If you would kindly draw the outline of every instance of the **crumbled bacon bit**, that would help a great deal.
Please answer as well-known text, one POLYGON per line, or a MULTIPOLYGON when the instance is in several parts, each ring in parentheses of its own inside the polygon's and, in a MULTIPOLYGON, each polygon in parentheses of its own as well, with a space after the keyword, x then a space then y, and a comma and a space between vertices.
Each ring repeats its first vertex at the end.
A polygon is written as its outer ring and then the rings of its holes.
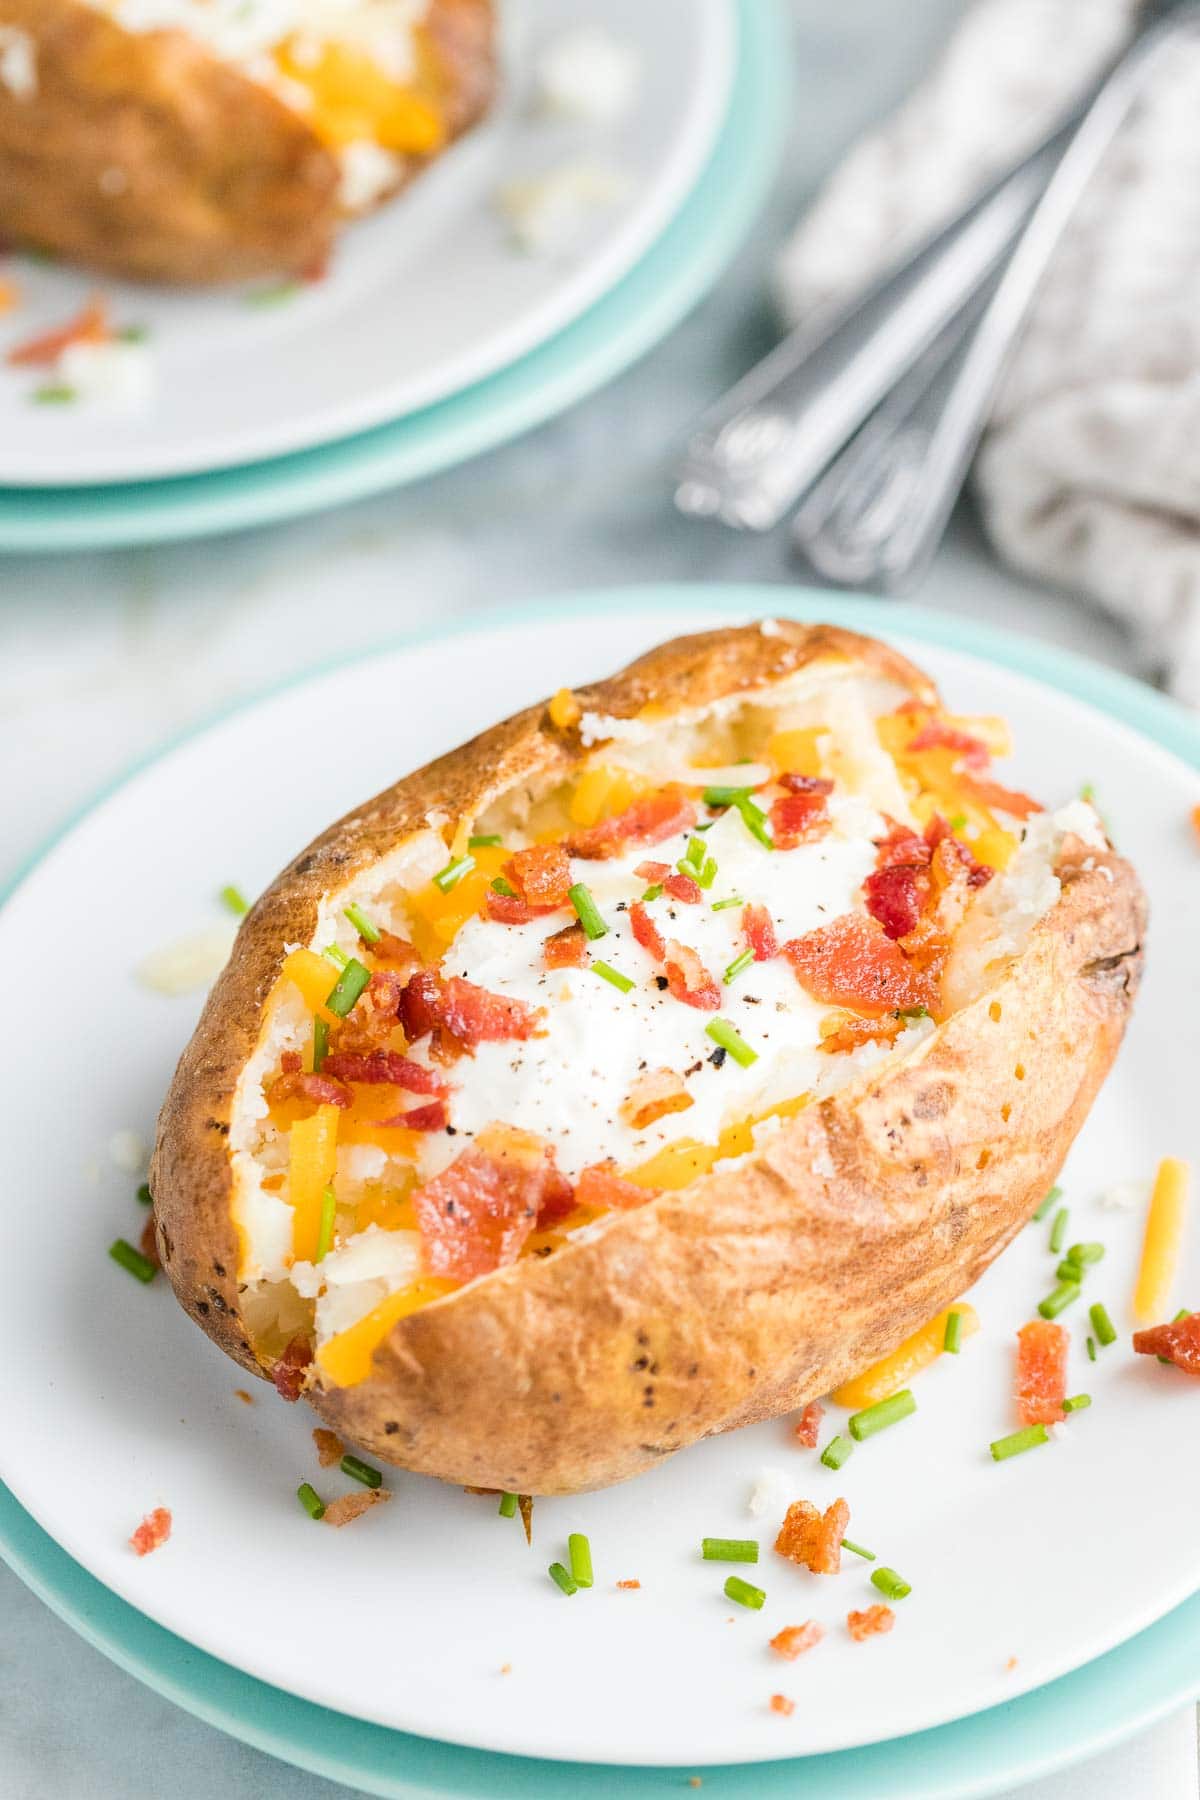
POLYGON ((671 939, 664 947, 664 965, 670 991, 675 998, 688 1005, 701 1010, 716 1010, 720 1007, 721 990, 714 976, 710 973, 694 950, 671 939))
POLYGON ((752 952, 756 961, 770 960, 778 954, 779 947, 773 921, 765 905, 749 904, 742 909, 741 926, 748 947, 752 952))
POLYGON ((828 833, 831 823, 827 802, 827 792, 830 784, 819 784, 814 788, 789 792, 773 801, 770 811, 770 830, 776 850, 789 850, 803 843, 816 841, 828 833))
POLYGON ((679 872, 664 877, 662 884, 665 893, 677 901, 686 904, 700 904, 703 896, 699 885, 692 877, 679 872))
POLYGON ((488 917, 496 922, 512 925, 523 925, 558 910, 556 906, 536 906, 530 904, 518 896, 501 894, 489 887, 485 896, 485 906, 488 917))
POLYGON ((253 1397, 246 1390, 240 1389, 236 1389, 233 1394, 246 1405, 254 1405, 253 1397))
POLYGON ((782 1716, 789 1716, 795 1712, 795 1703, 784 1695, 777 1693, 772 1695, 769 1704, 773 1712, 782 1716))
POLYGON ((381 930, 378 942, 366 946, 377 963, 382 962, 388 964, 388 972, 398 974, 404 982, 422 966, 421 957, 412 944, 387 930, 381 930))
POLYGON ((615 1584, 618 1590, 632 1591, 633 1590, 640 1590, 642 1584, 639 1578, 617 1580, 619 1581, 615 1584))
POLYGON ((665 943, 658 929, 643 903, 639 901, 631 905, 629 911, 632 932, 635 940, 657 960, 662 962, 666 952, 665 943))
POLYGON ((907 1022, 898 1012, 879 1018, 859 1018, 849 1014, 842 1015, 837 1026, 822 1036, 820 1048, 823 1052, 830 1054, 853 1050, 865 1042, 893 1042, 907 1022))
POLYGON ((1005 1663, 1005 1668, 1006 1672, 1012 1672, 1018 1665, 1018 1658, 1015 1656, 1010 1656, 1005 1663))
POLYGON ((11 349, 7 355, 7 362, 13 367, 53 367, 65 350, 78 343, 104 344, 111 341, 113 335, 109 320, 107 304, 102 297, 96 296, 66 324, 31 338, 11 349))
POLYGON ((1059 1423, 1066 1417, 1062 1404, 1067 1392, 1067 1363, 1069 1333, 1063 1326, 1039 1318, 1019 1329, 1016 1395, 1020 1426, 1059 1423))
POLYGON ((785 1660, 792 1661, 818 1644, 824 1636, 824 1628, 814 1619, 799 1625, 785 1627, 769 1640, 770 1649, 785 1660))
POLYGON ((1200 1313, 1192 1313, 1182 1319, 1135 1332, 1132 1339, 1134 1352, 1162 1356, 1189 1375, 1200 1376, 1200 1313))
POLYGON ((567 967, 581 967, 586 965, 588 953, 588 941, 582 925, 575 923, 551 935, 545 940, 543 951, 546 968, 553 969, 567 967))
POLYGON ((553 1149, 532 1134, 503 1126, 490 1126, 437 1177, 414 1191, 413 1200, 428 1269, 434 1274, 466 1282, 515 1261, 530 1231, 570 1212, 574 1202, 571 1186, 557 1168, 553 1149))
POLYGON ((442 1097, 449 1091, 445 1082, 431 1069, 395 1051, 376 1049, 367 1053, 340 1051, 327 1054, 321 1071, 347 1083, 386 1084, 397 1086, 410 1093, 442 1097))
POLYGON ((443 1131, 450 1121, 445 1101, 438 1099, 409 1110, 395 1114, 377 1122, 377 1129, 399 1128, 422 1133, 443 1131))
POLYGON ((284 1075, 301 1073, 302 1068, 302 1057, 298 1051, 288 1050, 281 1054, 280 1063, 281 1071, 284 1075))
POLYGON ((876 1603, 861 1611, 851 1610, 847 1616, 847 1630, 854 1641, 861 1642, 875 1635, 886 1634, 893 1629, 895 1617, 891 1607, 876 1603))
POLYGON ((960 752, 965 767, 978 771, 986 770, 990 762, 990 752, 987 745, 978 738, 935 719, 928 719, 904 748, 906 754, 934 748, 944 748, 960 752))
POLYGON ((345 1019, 332 1028, 331 1046, 340 1053, 368 1052, 387 1043, 398 1023, 398 1014, 405 983, 411 976, 412 971, 389 968, 375 969, 364 990, 345 1019))
POLYGON ((959 786, 965 797, 991 809, 1000 811, 1018 820, 1023 820, 1032 814, 1045 810, 1040 803, 1022 792, 1009 789, 994 781, 964 774, 959 777, 959 786))
POLYGON ((930 1004, 934 997, 933 984, 912 966, 901 947, 888 936, 877 921, 847 913, 826 926, 784 944, 783 949, 801 986, 819 1001, 877 1015, 930 1004))
POLYGON ((139 1238, 139 1247, 144 1257, 157 1269, 162 1266, 158 1250, 155 1221, 153 1213, 150 1214, 144 1225, 139 1238))
POLYGON ((926 867, 897 863, 891 863, 868 874, 863 884, 866 912, 880 924, 891 940, 902 938, 915 929, 931 890, 931 882, 926 867))
POLYGON ((820 1425, 824 1415, 824 1407, 816 1400, 809 1402, 804 1408, 793 1429, 794 1438, 801 1447, 814 1448, 818 1441, 820 1425))
POLYGON ((542 1011, 516 999, 498 995, 456 976, 444 980, 426 970, 413 975, 402 993, 401 1014, 407 1036, 412 1043, 439 1027, 455 1041, 469 1050, 482 1042, 525 1040, 533 1035, 542 1011))
POLYGON ((318 1105, 326 1104, 341 1108, 350 1107, 353 1096, 345 1083, 326 1073, 299 1073, 290 1071, 281 1074, 270 1087, 267 1097, 270 1105, 276 1106, 292 1099, 303 1099, 318 1105))
POLYGON ((830 779, 786 771, 777 776, 779 784, 792 794, 815 794, 828 797, 834 790, 834 782, 830 779))
POLYGON ((884 815, 889 828, 883 839, 876 840, 876 869, 880 870, 896 865, 908 865, 923 866, 928 864, 931 853, 930 848, 923 837, 907 826, 897 822, 884 815))
POLYGON ((647 860, 638 865, 634 871, 635 877, 643 880, 649 885, 662 883, 670 872, 670 863, 647 860))
POLYGON ((984 886, 993 878, 995 871, 990 866, 978 863, 969 847, 953 833, 948 822, 939 815, 935 815, 926 827, 925 840, 932 854, 942 842, 947 842, 967 873, 968 885, 974 889, 984 886))
POLYGON ((172 1513, 167 1509, 159 1506, 146 1515, 130 1537, 129 1543, 137 1556, 143 1557, 156 1550, 166 1543, 170 1536, 172 1527, 172 1513))
POLYGON ((505 867, 505 874, 521 898, 532 907, 558 908, 567 904, 569 891, 572 884, 569 857, 563 844, 532 845, 517 851, 505 867))
POLYGON ((280 1397, 291 1404, 298 1400, 305 1384, 305 1379, 312 1360, 312 1346, 305 1336, 296 1336, 288 1344, 271 1371, 271 1379, 280 1397))
POLYGON ((823 1513, 809 1501, 800 1500, 791 1504, 773 1546, 778 1553, 817 1574, 835 1574, 840 1570, 841 1545, 850 1517, 848 1502, 839 1498, 823 1513))
POLYGON ((634 1130, 643 1129, 666 1115, 686 1110, 692 1106, 693 1099, 680 1075, 669 1067, 647 1071, 637 1078, 620 1109, 621 1118, 634 1130))
POLYGON ((606 859, 619 855, 628 843, 655 844, 691 828, 696 822, 696 807, 677 786, 671 786, 636 800, 623 812, 576 833, 565 846, 570 853, 584 859, 606 859))
POLYGON ((585 1166, 581 1171, 575 1188, 575 1199, 579 1206, 611 1210, 626 1210, 638 1207, 657 1197, 658 1190, 629 1181, 619 1175, 616 1163, 611 1160, 585 1166))
POLYGON ((322 1428, 314 1428, 312 1435, 320 1466, 324 1468, 340 1462, 345 1452, 345 1446, 338 1436, 330 1430, 322 1428))
POLYGON ((337 1497, 326 1505, 321 1523, 338 1528, 348 1525, 376 1505, 390 1501, 392 1497, 391 1491, 381 1487, 376 1489, 350 1493, 337 1497))

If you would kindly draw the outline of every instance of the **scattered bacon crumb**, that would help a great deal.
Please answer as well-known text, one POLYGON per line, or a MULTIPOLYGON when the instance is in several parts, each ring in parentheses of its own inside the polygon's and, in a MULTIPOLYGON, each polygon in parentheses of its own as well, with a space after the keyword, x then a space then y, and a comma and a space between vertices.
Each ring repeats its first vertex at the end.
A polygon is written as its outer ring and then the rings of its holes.
POLYGON ((159 1507, 147 1514, 129 1539, 129 1544, 139 1557, 144 1557, 167 1542, 172 1530, 172 1514, 167 1508, 159 1507))
POLYGON ((323 1523, 339 1528, 351 1523, 377 1504, 388 1502, 392 1497, 391 1491, 381 1487, 373 1490, 365 1490, 340 1496, 327 1504, 322 1519, 323 1523))
POLYGON ((666 947, 662 936, 643 903, 639 901, 630 906, 629 914, 633 935, 637 943, 649 952, 657 960, 662 961, 666 952, 666 947))
POLYGON ((326 1073, 300 1072, 285 1070, 272 1084, 268 1091, 267 1098, 270 1105, 277 1106, 288 1100, 297 1098, 310 1101, 317 1105, 327 1104, 343 1109, 351 1106, 353 1097, 348 1086, 342 1081, 326 1073))
POLYGON ((664 862, 647 860, 638 865, 634 871, 634 876, 645 881, 649 885, 658 884, 663 882, 670 872, 670 864, 664 862))
POLYGON ((568 855, 565 847, 559 843, 531 846, 517 851, 505 867, 505 874, 522 900, 532 907, 556 908, 566 905, 572 881, 568 855))
POLYGON ((848 1013, 821 1039, 820 1050, 828 1055, 852 1050, 865 1042, 893 1042, 905 1026, 906 1020, 899 1012, 879 1018, 860 1018, 848 1013))
POLYGON ((795 1440, 801 1447, 812 1448, 816 1447, 821 1422, 824 1416, 824 1409, 820 1403, 814 1400, 806 1405, 793 1429, 795 1440))
POLYGON ((882 1604, 874 1604, 862 1611, 850 1611, 847 1616, 847 1628, 852 1638, 857 1642, 861 1642, 872 1636, 888 1633, 893 1629, 895 1617, 891 1608, 882 1604))
POLYGON ((315 1427, 312 1434, 320 1466, 324 1468, 340 1462, 345 1452, 345 1446, 338 1436, 330 1430, 315 1427))
POLYGON ((378 1128, 402 1128, 417 1132, 427 1132, 442 1131, 448 1123, 448 1113, 444 1100, 437 1100, 378 1121, 378 1128))
POLYGON ((877 921, 851 913, 782 946, 800 985, 816 999, 831 1006, 846 1006, 860 1012, 877 1014, 931 1004, 934 984, 907 959, 902 948, 892 940, 877 921))
POLYGON ((296 1074, 302 1072, 302 1058, 300 1052, 292 1050, 287 1050, 281 1053, 280 1063, 281 1071, 284 1075, 296 1074))
POLYGON ((636 1079, 620 1109, 621 1118, 634 1130, 641 1130, 665 1116, 686 1110, 693 1105, 693 1099, 680 1075, 669 1067, 646 1071, 636 1079))
POLYGON ((905 747, 905 754, 933 748, 943 748, 959 751, 966 768, 976 771, 984 771, 990 763, 990 750, 981 739, 931 718, 918 731, 905 747))
POLYGON ((107 305, 102 297, 96 296, 73 318, 62 326, 29 339, 10 350, 7 357, 8 364, 17 367, 52 367, 65 350, 77 343, 104 344, 112 339, 107 305))
POLYGON ((581 1171, 576 1184, 575 1201, 580 1207, 620 1210, 628 1210, 645 1204, 657 1197, 659 1190, 627 1180, 620 1175, 615 1161, 609 1159, 599 1163, 585 1166, 581 1171))
POLYGON ((518 1506, 528 1546, 532 1544, 533 1497, 527 1494, 518 1495, 518 1506))
POLYGON ((623 812, 583 830, 569 840, 565 848, 572 854, 585 859, 606 859, 619 855, 627 843, 634 842, 652 845, 691 828, 696 823, 696 808, 679 787, 671 786, 636 800, 623 812))
POLYGON ((429 1272, 465 1282, 515 1261, 532 1229, 566 1216, 575 1202, 571 1186, 558 1169, 553 1149, 533 1134, 504 1126, 493 1126, 478 1134, 477 1141, 429 1182, 415 1190, 413 1200, 429 1272))
POLYGON ((818 1644, 824 1636, 824 1627, 814 1619, 801 1624, 785 1627, 769 1640, 769 1647, 784 1660, 793 1661, 818 1644))
POLYGON ((694 949, 670 939, 664 948, 664 965, 670 991, 674 997, 685 1004, 701 1010, 718 1010, 721 999, 721 990, 715 978, 708 970, 694 949))
POLYGON ((1067 1389, 1067 1364, 1069 1333, 1062 1325, 1039 1319, 1024 1325, 1018 1332, 1018 1350, 1016 1392, 1018 1418, 1021 1426, 1059 1423, 1065 1418, 1063 1403, 1067 1389))
POLYGON ((579 967, 586 965, 588 953, 588 941, 582 925, 575 923, 547 937, 542 947, 546 968, 579 967))
POLYGON ((242 1389, 236 1389, 233 1394, 240 1400, 247 1405, 254 1405, 254 1400, 250 1393, 242 1389))
POLYGON ((749 904, 743 908, 741 925, 748 947, 752 952, 756 961, 770 960, 778 954, 779 947, 771 915, 765 905, 749 904))
POLYGON ((1044 811, 1041 804, 1024 793, 1006 788, 997 782, 963 774, 959 778, 959 785, 966 798, 973 800, 991 809, 1001 811, 1018 820, 1023 820, 1032 814, 1044 811))
POLYGON ((428 971, 420 971, 409 980, 402 993, 400 1012, 407 1037, 413 1042, 440 1027, 460 1045, 470 1050, 482 1042, 525 1040, 532 1036, 541 1016, 541 1010, 516 999, 498 995, 456 976, 444 980, 428 971))
MULTIPOLYGON (((406 983, 420 967, 419 958, 415 964, 407 957, 395 967, 376 968, 364 990, 345 1019, 331 1028, 331 1047, 336 1053, 367 1052, 387 1045, 398 1023, 399 1008, 406 983)), ((412 947, 397 939, 393 940, 402 952, 416 957, 412 947)))
POLYGON ((662 883, 665 893, 677 901, 686 904, 700 904, 703 896, 699 884, 691 877, 679 872, 667 876, 662 883))
POLYGON ((523 925, 560 909, 555 906, 535 906, 516 895, 501 894, 490 886, 485 895, 485 905, 488 917, 497 922, 513 925, 523 925))
POLYGON ((1132 1339, 1135 1352, 1162 1356, 1189 1375, 1200 1376, 1200 1313, 1193 1313, 1182 1319, 1135 1332, 1132 1339))
POLYGON ((422 966, 420 955, 412 944, 387 930, 381 930, 378 942, 367 946, 376 963, 382 962, 388 965, 387 973, 397 973, 404 982, 422 966))
POLYGON ((777 1693, 772 1695, 769 1704, 772 1711, 777 1714, 784 1716, 789 1716, 795 1711, 795 1703, 784 1695, 777 1693))
POLYGON ((155 1223, 152 1212, 144 1224, 139 1240, 139 1247, 142 1253, 155 1269, 161 1268, 161 1259, 158 1252, 155 1223))
POLYGON ((617 1589, 626 1591, 639 1590, 641 1587, 640 1579, 634 1578, 618 1580, 616 1584, 617 1589))
POLYGON ((380 1084, 394 1085, 414 1094, 444 1097, 449 1091, 446 1083, 431 1069, 394 1051, 375 1048, 369 1052, 339 1051, 327 1054, 321 1071, 347 1083, 380 1084))
POLYGON ((831 824, 827 802, 833 783, 817 778, 791 776, 786 783, 791 790, 775 800, 770 808, 770 829, 776 849, 789 850, 802 843, 816 841, 829 831, 831 824), (795 787, 796 782, 806 783, 804 787, 795 787))
POLYGON ((297 1401, 303 1389, 307 1372, 312 1360, 312 1348, 307 1337, 297 1336, 290 1341, 271 1371, 271 1380, 281 1398, 290 1403, 297 1401))
POLYGON ((836 1574, 840 1568, 842 1539, 845 1535, 850 1516, 848 1503, 840 1497, 823 1513, 810 1502, 801 1499, 790 1505, 775 1542, 775 1551, 816 1574, 836 1574))
POLYGON ((1005 1668, 1006 1672, 1012 1672, 1018 1665, 1018 1658, 1015 1656, 1011 1656, 1006 1660, 1005 1668))

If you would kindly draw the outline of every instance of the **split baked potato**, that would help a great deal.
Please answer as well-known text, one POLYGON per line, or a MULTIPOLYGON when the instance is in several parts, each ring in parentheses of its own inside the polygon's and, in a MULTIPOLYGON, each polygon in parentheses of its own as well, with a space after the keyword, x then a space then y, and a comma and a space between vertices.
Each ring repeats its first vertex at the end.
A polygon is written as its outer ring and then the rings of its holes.
POLYGON ((0 0, 0 236, 116 276, 179 284, 206 284, 280 273, 306 275, 322 269, 341 222, 382 204, 487 110, 496 84, 491 0, 154 0, 0 0))
POLYGON ((179 1066, 161 1115, 151 1178, 160 1256, 183 1306, 233 1358, 381 1459, 471 1486, 552 1495, 632 1476, 699 1438, 803 1406, 872 1364, 969 1287, 1044 1198, 1116 1054, 1140 978, 1145 907, 1139 882, 1083 799, 1051 812, 994 779, 988 761, 1008 748, 1002 720, 952 717, 923 673, 885 645, 828 626, 769 621, 668 642, 609 680, 525 711, 398 783, 329 829, 280 875, 250 913, 179 1066))

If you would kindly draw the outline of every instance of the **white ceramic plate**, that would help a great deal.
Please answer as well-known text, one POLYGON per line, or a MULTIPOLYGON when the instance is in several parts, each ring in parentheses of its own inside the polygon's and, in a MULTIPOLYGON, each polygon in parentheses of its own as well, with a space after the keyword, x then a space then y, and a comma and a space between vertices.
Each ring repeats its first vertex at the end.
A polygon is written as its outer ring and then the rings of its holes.
MULTIPOLYGON (((1101 1238, 1108 1253, 1086 1292, 1107 1302, 1123 1341, 1087 1363, 1083 1307, 1073 1309, 1071 1387, 1095 1398, 1056 1442, 997 1467, 987 1443, 1012 1429, 1013 1334, 1053 1283, 1047 1224, 1030 1226, 974 1291, 983 1331, 917 1380, 918 1414, 858 1449, 838 1475, 793 1444, 785 1420, 705 1443, 616 1490, 536 1504, 532 1551, 491 1500, 398 1474, 395 1503, 341 1533, 315 1528, 293 1498, 302 1478, 329 1495, 351 1484, 315 1466, 308 1413, 258 1388, 253 1409, 234 1398, 247 1379, 192 1327, 161 1281, 145 1291, 104 1256, 111 1237, 138 1232, 135 1180, 104 1157, 111 1132, 129 1126, 145 1134, 199 1006, 144 992, 129 973, 147 949, 219 916, 212 895, 229 879, 252 891, 331 816, 505 712, 715 615, 703 596, 686 609, 647 593, 591 613, 573 609, 383 654, 286 690, 181 746, 114 794, 59 843, 0 912, 0 953, 10 998, 6 1184, 10 1273, 0 1320, 6 1399, 0 1478, 74 1559, 154 1620, 254 1676, 339 1711, 455 1742, 558 1758, 679 1765, 760 1760, 856 1745, 961 1717, 1067 1672, 1142 1628, 1200 1586, 1200 1385, 1128 1350, 1129 1308, 1142 1216, 1100 1210, 1097 1195, 1117 1179, 1146 1177, 1164 1152, 1200 1157, 1194 1073, 1200 1061, 1197 853, 1188 822, 1200 776, 1127 727, 1033 680, 957 652, 896 640, 937 676, 956 708, 1007 714, 1017 734, 1013 781, 1065 799, 1087 781, 1146 881, 1155 915, 1148 978, 1124 1052, 1063 1174, 1073 1239, 1101 1238), (810 1577, 769 1550, 778 1516, 751 1520, 746 1495, 765 1464, 785 1471, 787 1497, 850 1500, 851 1533, 913 1583, 891 1637, 855 1646, 844 1631, 845 1613, 878 1597, 852 1556, 838 1578, 810 1577), (760 1536, 764 1611, 743 1612, 721 1596, 726 1569, 699 1560, 702 1534, 760 1536), (568 1601, 545 1575, 573 1529, 591 1535, 598 1585, 568 1601), (767 1638, 809 1617, 827 1625, 826 1642, 795 1666, 771 1657, 767 1638), (141 1562, 125 1546, 130 1529, 158 1503, 175 1514, 170 1545, 141 1562), (797 1702, 790 1719, 767 1709, 777 1690, 797 1702)), ((1175 1304, 1200 1303, 1200 1233, 1192 1231, 1175 1304)))
POLYGON ((617 124, 549 122, 532 107, 532 69, 539 49, 582 19, 576 0, 515 0, 501 11, 506 20, 506 89, 494 113, 395 202, 346 232, 325 279, 266 305, 274 284, 191 295, 116 283, 13 256, 6 266, 23 300, 0 320, 0 485, 53 487, 144 480, 229 467, 322 444, 421 409, 493 373, 547 340, 613 287, 664 229, 698 177, 720 129, 736 54, 731 0, 606 0, 586 14, 637 55, 640 73, 635 102, 617 124), (149 397, 133 409, 93 400, 42 406, 31 399, 46 375, 3 366, 7 349, 68 318, 95 290, 107 294, 116 325, 144 327, 151 374, 149 397), (581 160, 614 170, 624 181, 621 201, 595 212, 578 246, 563 256, 531 255, 517 247, 494 202, 498 187, 581 160))

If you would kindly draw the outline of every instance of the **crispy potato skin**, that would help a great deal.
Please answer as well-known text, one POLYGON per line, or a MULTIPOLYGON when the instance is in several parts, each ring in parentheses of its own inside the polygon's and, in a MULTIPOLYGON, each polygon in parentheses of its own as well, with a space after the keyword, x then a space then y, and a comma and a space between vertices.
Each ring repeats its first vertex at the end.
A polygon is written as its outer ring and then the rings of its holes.
MULTIPOLYGON (((339 223, 339 164, 305 121, 269 92, 180 31, 129 32, 81 0, 0 0, 0 24, 28 33, 36 47, 37 92, 23 98, 0 86, 0 234, 110 275, 171 284, 202 285, 283 273, 304 275, 324 267, 339 223)), ((491 0, 433 0, 429 23, 451 138, 460 134, 486 110, 495 86, 491 0)), ((428 159, 412 158, 397 189, 428 159)))
MULTIPOLYGON (((350 1390, 312 1388, 307 1397, 328 1424, 381 1458, 462 1484, 552 1495, 621 1481, 696 1439, 801 1406, 868 1366, 965 1289, 1023 1225, 1055 1176, 1114 1058, 1140 979, 1146 903, 1131 867, 1113 853, 1060 861, 1063 895, 999 985, 952 1017, 903 1065, 863 1078, 785 1124, 754 1157, 610 1221, 602 1233, 544 1260, 524 1260, 400 1322, 377 1353, 372 1377, 350 1390)), ((515 717, 406 779, 325 833, 285 871, 252 911, 182 1060, 163 1109, 151 1179, 164 1264, 183 1305, 236 1360, 261 1373, 240 1317, 225 1138, 238 1073, 254 1045, 285 941, 309 941, 321 896, 421 827, 433 807, 447 814, 447 830, 526 778, 567 773, 580 753, 575 734, 556 732, 542 706, 515 717)), ((757 687, 822 658, 850 658, 932 700, 930 682, 889 648, 832 628, 783 622, 776 637, 747 626, 673 641, 579 697, 584 709, 628 719, 649 705, 673 710, 757 687)))

